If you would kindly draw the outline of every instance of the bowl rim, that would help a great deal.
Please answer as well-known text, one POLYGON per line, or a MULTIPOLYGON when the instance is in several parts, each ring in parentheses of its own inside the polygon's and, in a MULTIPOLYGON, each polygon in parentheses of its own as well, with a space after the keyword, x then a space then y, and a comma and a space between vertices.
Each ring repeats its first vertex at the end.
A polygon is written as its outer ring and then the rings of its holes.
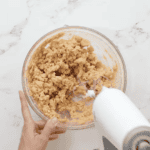
MULTIPOLYGON (((23 64, 22 73, 22 85, 23 91, 28 102, 30 106, 34 111, 41 119, 48 120, 49 118, 42 113, 33 103, 34 102, 31 102, 26 90, 24 80, 25 80, 24 76, 25 72, 26 62, 28 59, 29 55, 37 44, 43 39, 47 36, 60 30, 72 28, 79 28, 85 30, 91 31, 101 36, 107 40, 115 49, 121 60, 123 66, 124 76, 124 81, 123 92, 125 93, 127 85, 127 72, 125 62, 117 46, 107 37, 98 31, 94 29, 88 27, 78 26, 70 26, 66 25, 68 26, 61 27, 53 30, 45 34, 35 42, 35 44, 31 47, 26 56, 23 64)), ((67 129, 72 130, 78 130, 90 128, 95 126, 94 120, 93 122, 87 125, 71 126, 67 127, 67 129)))

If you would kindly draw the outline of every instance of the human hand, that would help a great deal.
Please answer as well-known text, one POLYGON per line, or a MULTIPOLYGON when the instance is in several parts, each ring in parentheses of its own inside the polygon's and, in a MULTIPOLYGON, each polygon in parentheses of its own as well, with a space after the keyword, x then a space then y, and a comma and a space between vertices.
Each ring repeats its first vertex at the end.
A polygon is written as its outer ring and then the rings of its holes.
POLYGON ((64 133, 66 132, 66 128, 64 127, 59 127, 57 126, 58 124, 57 118, 49 119, 47 122, 42 120, 37 122, 34 121, 31 116, 28 106, 27 101, 25 97, 23 92, 21 91, 19 91, 20 98, 22 111, 23 116, 24 120, 24 124, 22 132, 21 140, 19 145, 19 149, 17 150, 45 150, 48 144, 48 141, 54 140, 58 138, 58 134, 64 133))

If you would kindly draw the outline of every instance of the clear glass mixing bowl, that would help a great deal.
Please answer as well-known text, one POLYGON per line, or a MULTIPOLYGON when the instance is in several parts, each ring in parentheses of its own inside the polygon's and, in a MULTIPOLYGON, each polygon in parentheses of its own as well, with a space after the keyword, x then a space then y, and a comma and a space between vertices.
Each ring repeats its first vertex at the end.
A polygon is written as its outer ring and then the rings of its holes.
MULTIPOLYGON (((98 59, 102 61, 102 63, 111 68, 117 63, 118 67, 118 70, 115 82, 116 82, 116 86, 115 88, 122 90, 124 93, 126 89, 127 79, 126 73, 127 75, 125 64, 123 59, 117 47, 105 36, 97 31, 94 30, 89 28, 77 26, 70 26, 66 27, 62 27, 48 33, 39 39, 32 47, 28 53, 25 59, 22 72, 22 82, 23 90, 27 99, 29 104, 39 117, 40 117, 44 120, 48 120, 49 118, 42 113, 43 112, 39 110, 36 103, 29 93, 28 80, 27 80, 25 72, 27 71, 29 62, 31 59, 33 54, 40 45, 42 43, 47 39, 61 32, 64 32, 65 34, 63 38, 64 39, 70 39, 73 35, 77 35, 81 37, 90 41, 92 46, 93 46, 95 51, 93 52, 97 55, 98 59)), ((86 124, 80 125, 74 125, 68 124, 67 127, 69 129, 82 129, 92 127, 94 126, 94 121, 90 121, 92 122, 87 122, 86 124)))

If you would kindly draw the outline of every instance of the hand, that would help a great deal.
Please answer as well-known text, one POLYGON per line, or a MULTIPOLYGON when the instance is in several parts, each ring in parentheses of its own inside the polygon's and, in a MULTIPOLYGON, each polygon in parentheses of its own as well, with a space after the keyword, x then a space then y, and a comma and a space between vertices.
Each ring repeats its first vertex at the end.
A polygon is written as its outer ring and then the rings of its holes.
POLYGON ((58 134, 64 133, 66 132, 66 128, 56 126, 58 125, 58 123, 57 118, 49 119, 47 122, 42 120, 37 122, 34 121, 31 116, 28 106, 27 101, 23 93, 24 92, 19 91, 20 98, 22 111, 23 116, 24 120, 24 124, 22 132, 21 141, 20 140, 19 150, 45 150, 48 144, 49 139, 50 140, 54 140, 58 138, 58 134))

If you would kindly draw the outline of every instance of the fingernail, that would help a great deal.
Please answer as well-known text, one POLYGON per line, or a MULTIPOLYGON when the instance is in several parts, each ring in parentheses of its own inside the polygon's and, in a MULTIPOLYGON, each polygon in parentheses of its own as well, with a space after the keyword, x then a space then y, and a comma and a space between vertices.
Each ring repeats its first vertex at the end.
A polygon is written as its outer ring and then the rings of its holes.
POLYGON ((52 120, 53 124, 55 124, 56 126, 57 122, 57 118, 55 116, 52 120))
POLYGON ((19 91, 19 95, 20 95, 24 92, 21 91, 19 91))

